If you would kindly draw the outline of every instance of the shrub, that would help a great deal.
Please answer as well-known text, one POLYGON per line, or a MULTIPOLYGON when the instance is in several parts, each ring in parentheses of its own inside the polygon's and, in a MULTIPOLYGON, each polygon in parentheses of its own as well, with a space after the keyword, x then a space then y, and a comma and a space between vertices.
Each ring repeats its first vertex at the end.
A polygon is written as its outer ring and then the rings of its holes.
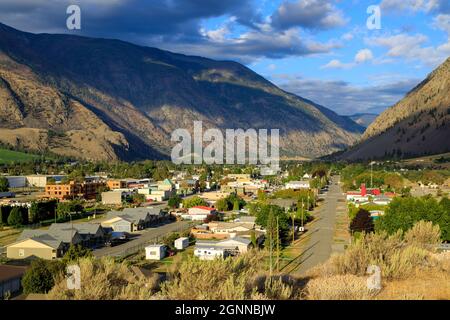
POLYGON ((56 300, 66 300, 70 299, 79 300, 115 300, 113 299, 128 300, 150 299, 159 286, 159 277, 155 275, 149 279, 143 277, 139 277, 127 267, 125 263, 117 263, 109 257, 99 259, 87 258, 82 258, 77 262, 80 268, 81 282, 81 288, 78 290, 68 290, 64 274, 60 273, 57 279, 54 287, 49 293, 49 298, 56 300))
POLYGON ((78 245, 73 245, 71 244, 68 250, 65 254, 62 260, 66 263, 68 262, 77 261, 82 258, 88 257, 92 257, 92 250, 82 247, 84 246, 78 245))
POLYGON ((16 227, 23 225, 24 222, 23 219, 21 210, 17 207, 14 207, 11 211, 7 220, 8 224, 8 225, 16 227))
POLYGON ((62 272, 63 268, 63 264, 58 261, 46 261, 41 259, 37 259, 31 263, 31 267, 27 270, 22 279, 22 286, 25 294, 34 293, 46 293, 51 290, 55 283, 55 276, 62 272))
POLYGON ((407 231, 404 238, 407 243, 418 247, 432 249, 437 245, 441 243, 441 234, 440 229, 438 225, 433 225, 433 222, 420 221, 414 225, 411 229, 407 231))
POLYGON ((310 280, 306 286, 307 298, 313 300, 365 300, 371 298, 371 293, 367 286, 366 278, 353 275, 338 275, 334 276, 329 276, 310 280))

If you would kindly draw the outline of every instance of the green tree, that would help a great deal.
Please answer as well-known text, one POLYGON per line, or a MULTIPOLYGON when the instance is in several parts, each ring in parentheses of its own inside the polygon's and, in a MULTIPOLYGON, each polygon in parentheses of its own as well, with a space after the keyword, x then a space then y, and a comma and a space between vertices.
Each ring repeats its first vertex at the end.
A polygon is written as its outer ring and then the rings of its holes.
POLYGON ((183 207, 186 208, 190 208, 196 206, 206 206, 208 205, 206 201, 203 199, 197 196, 193 196, 195 197, 188 198, 183 200, 183 207))
POLYGON ((22 286, 25 294, 36 293, 47 293, 54 285, 54 278, 57 274, 63 270, 63 266, 60 262, 56 261, 46 261, 42 259, 37 259, 32 262, 30 268, 27 270, 22 279, 22 286))
POLYGON ((0 192, 8 192, 9 190, 9 183, 7 178, 2 176, 0 176, 0 192))
POLYGON ((446 206, 446 201, 443 203, 438 203, 437 200, 431 197, 423 197, 419 198, 413 197, 409 197, 403 198, 397 197, 388 205, 383 216, 376 220, 375 225, 375 230, 384 230, 391 234, 395 233, 398 230, 406 231, 412 228, 415 223, 421 220, 429 221, 440 226, 442 240, 446 241, 450 241, 450 217, 448 209, 446 206))
POLYGON ((177 195, 173 195, 175 196, 171 196, 168 201, 168 206, 171 208, 178 208, 180 204, 182 201, 181 197, 177 195))
POLYGON ((229 203, 227 198, 223 198, 218 200, 217 200, 215 204, 215 208, 220 211, 228 211, 229 209, 229 203))
POLYGON ((90 257, 94 256, 92 254, 92 250, 91 250, 80 245, 75 245, 71 244, 69 248, 65 254, 64 255, 62 261, 67 264, 69 262, 75 262, 79 260, 81 258, 90 257))
POLYGON ((239 200, 235 200, 233 204, 233 210, 235 211, 239 211, 240 207, 239 202, 239 200))
POLYGON ((16 227, 23 225, 24 221, 23 218, 22 213, 19 207, 14 207, 11 211, 7 220, 8 224, 8 225, 16 227))

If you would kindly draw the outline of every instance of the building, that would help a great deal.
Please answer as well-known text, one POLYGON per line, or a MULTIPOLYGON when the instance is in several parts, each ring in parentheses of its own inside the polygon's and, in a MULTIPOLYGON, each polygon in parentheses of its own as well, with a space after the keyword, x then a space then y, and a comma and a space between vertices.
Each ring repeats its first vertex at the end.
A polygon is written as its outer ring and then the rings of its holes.
POLYGON ((218 241, 210 241, 198 240, 195 247, 194 254, 197 257, 202 260, 212 260, 219 257, 222 258, 229 256, 233 256, 247 252, 251 244, 250 240, 244 238, 237 237, 218 241))
POLYGON ((82 245, 86 247, 92 247, 104 243, 106 235, 106 233, 102 227, 100 223, 89 223, 75 223, 74 224, 68 223, 54 223, 50 226, 49 231, 52 232, 57 232, 61 230, 71 231, 72 229, 77 231, 77 233, 81 236, 82 240, 82 245))
POLYGON ((158 182, 157 186, 158 190, 165 191, 173 191, 175 187, 175 186, 171 180, 169 179, 165 179, 164 181, 160 182, 158 182))
POLYGON ((29 175, 25 177, 27 181, 27 186, 33 187, 44 188, 48 183, 49 179, 53 180, 57 183, 61 182, 61 181, 68 176, 64 175, 29 175))
POLYGON ((107 214, 107 219, 101 223, 102 227, 111 229, 116 232, 121 232, 132 233, 141 230, 145 229, 153 224, 161 222, 165 217, 160 208, 127 208, 122 211, 112 211, 107 214))
POLYGON ((166 249, 165 245, 160 244, 156 244, 154 245, 150 245, 146 247, 145 248, 146 259, 149 260, 160 260, 164 258, 165 257, 166 249))
POLYGON ((286 183, 285 186, 286 189, 300 190, 301 189, 309 189, 310 187, 310 182, 306 180, 301 180, 303 181, 291 181, 286 183))
POLYGON ((113 191, 102 192, 101 194, 102 202, 102 204, 107 205, 121 205, 129 193, 124 191, 115 190, 113 191))
POLYGON ((0 299, 4 299, 8 295, 13 296, 22 290, 21 282, 22 278, 25 273, 27 268, 23 266, 0 265, 0 299))
POLYGON ((208 215, 213 214, 217 214, 217 212, 215 208, 208 207, 204 206, 195 206, 193 207, 188 209, 188 214, 182 214, 181 216, 183 219, 195 221, 202 221, 207 218, 208 215))
POLYGON ((12 188, 23 188, 27 186, 27 180, 25 176, 6 176, 6 178, 8 181, 9 187, 12 188))
POLYGON ((7 246, 7 257, 13 259, 23 259, 31 257, 38 257, 43 259, 50 260, 62 257, 71 244, 75 245, 82 244, 83 240, 82 236, 74 229, 68 229, 42 230, 33 230, 27 229, 23 231, 16 242, 7 246))
POLYGON ((109 189, 111 190, 127 188, 127 181, 125 180, 109 179, 111 180, 107 180, 106 184, 109 189))
POLYGON ((189 238, 185 237, 180 237, 174 241, 174 245, 176 249, 181 250, 182 250, 188 247, 189 245, 189 238))
POLYGON ((104 182, 99 181, 89 182, 85 182, 79 183, 71 180, 68 184, 47 184, 45 187, 45 197, 50 198, 55 198, 61 200, 73 199, 78 198, 83 198, 87 200, 95 199, 100 188, 104 188, 106 186, 104 182))

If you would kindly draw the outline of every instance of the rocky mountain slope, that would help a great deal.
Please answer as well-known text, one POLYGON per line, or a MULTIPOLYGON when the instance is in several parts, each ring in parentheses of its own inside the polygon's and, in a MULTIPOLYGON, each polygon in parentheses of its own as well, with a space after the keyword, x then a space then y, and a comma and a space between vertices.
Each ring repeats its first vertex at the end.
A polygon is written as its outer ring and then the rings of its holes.
POLYGON ((34 34, 22 32, 0 24, 0 141, 25 149, 45 151, 96 160, 104 159, 122 159, 126 160, 167 157, 174 143, 169 140, 173 129, 185 128, 192 132, 194 120, 202 120, 205 128, 216 127, 223 130, 227 128, 253 128, 280 129, 281 155, 314 157, 333 152, 352 144, 359 138, 363 128, 347 118, 339 116, 330 110, 282 90, 252 71, 240 64, 228 61, 216 61, 200 57, 186 56, 148 47, 142 47, 121 41, 64 35, 34 34))
POLYGON ((359 113, 348 116, 348 117, 356 123, 366 128, 376 119, 378 115, 377 114, 367 113, 359 113))
POLYGON ((391 155, 402 157, 444 153, 450 151, 450 57, 435 70, 422 82, 412 90, 398 103, 385 111, 368 127, 363 136, 361 142, 339 157, 347 159, 357 159, 380 158, 391 155))

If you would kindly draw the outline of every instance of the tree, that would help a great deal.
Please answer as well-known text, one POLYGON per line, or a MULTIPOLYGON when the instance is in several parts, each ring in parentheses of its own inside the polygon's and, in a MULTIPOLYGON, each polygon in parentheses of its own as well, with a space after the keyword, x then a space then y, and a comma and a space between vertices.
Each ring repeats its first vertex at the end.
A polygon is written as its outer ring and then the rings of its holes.
POLYGON ((239 211, 240 207, 239 205, 239 201, 237 200, 235 200, 233 204, 233 210, 235 211, 239 211))
POLYGON ((79 201, 75 200, 73 201, 63 202, 59 202, 57 205, 56 211, 58 219, 65 219, 72 213, 82 213, 84 210, 83 206, 79 201))
POLYGON ((0 192, 8 192, 9 190, 9 183, 7 178, 2 176, 0 178, 0 192))
POLYGON ((22 279, 22 286, 25 294, 36 293, 47 293, 54 285, 54 278, 57 274, 63 270, 63 264, 58 261, 46 261, 42 259, 37 259, 32 262, 30 268, 27 270, 22 279))
POLYGON ((378 219, 375 223, 375 227, 377 231, 384 230, 391 234, 395 233, 399 230, 406 231, 412 228, 415 223, 422 220, 426 221, 430 221, 440 227, 442 240, 446 241, 450 241, 450 217, 446 201, 438 203, 436 199, 427 196, 419 198, 413 197, 399 198, 401 197, 394 198, 385 210, 385 214, 378 219))
POLYGON ((196 206, 206 206, 208 205, 206 201, 203 199, 197 196, 193 196, 195 197, 188 198, 183 200, 183 207, 186 208, 190 208, 196 206))
POLYGON ((182 200, 180 196, 176 195, 172 196, 171 196, 168 201, 168 206, 171 208, 178 208, 182 200))
POLYGON ((14 207, 11 211, 7 220, 8 224, 8 225, 16 227, 23 225, 24 221, 23 218, 22 213, 19 207, 14 207))
POLYGON ((220 211, 228 211, 229 209, 229 204, 227 198, 223 198, 218 200, 217 200, 215 204, 215 208, 220 211))
POLYGON ((370 218, 370 214, 367 210, 363 209, 360 209, 353 220, 351 222, 350 226, 350 230, 353 232, 366 232, 366 233, 375 231, 374 230, 374 224, 371 217, 370 218))
POLYGON ((65 263, 78 261, 80 258, 91 257, 92 257, 92 250, 91 250, 80 245, 75 245, 71 244, 68 250, 65 254, 62 260, 65 263))

